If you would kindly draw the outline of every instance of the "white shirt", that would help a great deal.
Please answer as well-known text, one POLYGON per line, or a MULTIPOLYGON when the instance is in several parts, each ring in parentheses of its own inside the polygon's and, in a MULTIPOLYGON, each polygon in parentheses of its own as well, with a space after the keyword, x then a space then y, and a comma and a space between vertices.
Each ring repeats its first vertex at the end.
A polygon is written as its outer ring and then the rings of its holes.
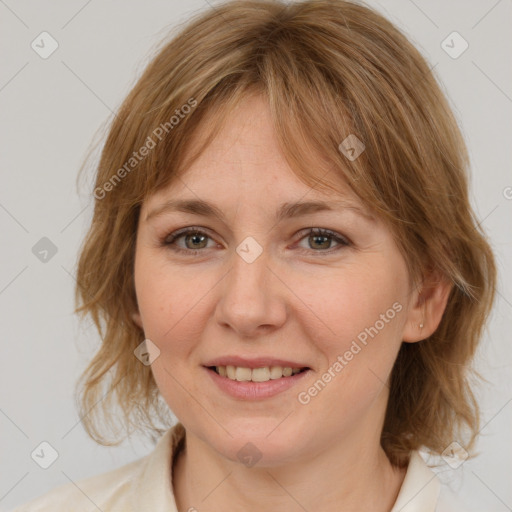
MULTIPOLYGON (((104 512, 178 512, 171 485, 172 479, 172 458, 184 441, 185 429, 181 423, 177 423, 162 436, 150 454, 114 470, 72 483, 65 484, 11 511, 16 512, 92 512, 100 509, 104 512)), ((399 494, 391 512, 464 512, 449 491, 441 488, 441 484, 437 476, 426 464, 418 452, 413 452, 399 494)))

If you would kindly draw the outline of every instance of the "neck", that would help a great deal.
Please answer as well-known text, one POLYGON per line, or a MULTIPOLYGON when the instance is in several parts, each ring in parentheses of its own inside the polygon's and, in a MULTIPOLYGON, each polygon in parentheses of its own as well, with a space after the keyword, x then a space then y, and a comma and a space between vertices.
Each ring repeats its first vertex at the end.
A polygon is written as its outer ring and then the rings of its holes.
POLYGON ((331 446, 313 458, 287 465, 267 467, 254 466, 250 468, 221 456, 188 430, 184 447, 176 459, 173 470, 173 485, 178 511, 200 510, 206 512, 231 509, 252 512, 264 510, 286 512, 301 510, 321 510, 327 512, 340 512, 358 510, 371 510, 377 512, 388 512, 392 509, 405 475, 405 470, 392 466, 376 438, 358 445, 341 441, 338 446, 331 446))

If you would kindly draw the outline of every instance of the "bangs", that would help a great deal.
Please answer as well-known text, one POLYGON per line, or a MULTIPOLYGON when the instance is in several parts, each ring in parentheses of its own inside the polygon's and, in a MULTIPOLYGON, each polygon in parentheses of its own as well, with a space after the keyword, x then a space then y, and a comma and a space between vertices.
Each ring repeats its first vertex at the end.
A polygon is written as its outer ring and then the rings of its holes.
MULTIPOLYGON (((256 70, 227 76, 217 83, 212 83, 210 89, 192 97, 197 106, 156 144, 151 154, 140 167, 133 184, 133 190, 139 192, 134 201, 143 202, 151 195, 170 185, 184 173, 211 143, 229 120, 230 116, 244 99, 252 95, 261 95, 268 103, 278 144, 291 169, 303 183, 312 188, 326 192, 340 192, 340 185, 348 185, 372 212, 382 216, 388 209, 384 200, 376 195, 374 187, 370 186, 371 177, 367 175, 368 159, 362 133, 365 129, 356 127, 348 107, 349 101, 342 97, 332 78, 323 74, 314 64, 290 59, 284 67, 281 54, 275 50, 262 54, 256 70), (359 156, 352 160, 340 149, 344 141, 355 136, 364 148, 359 156), (300 77, 291 88, 290 76, 300 77)), ((166 101, 164 106, 150 111, 154 120, 146 129, 140 131, 140 140, 152 137, 153 126, 163 126, 191 99, 183 95, 166 101)))

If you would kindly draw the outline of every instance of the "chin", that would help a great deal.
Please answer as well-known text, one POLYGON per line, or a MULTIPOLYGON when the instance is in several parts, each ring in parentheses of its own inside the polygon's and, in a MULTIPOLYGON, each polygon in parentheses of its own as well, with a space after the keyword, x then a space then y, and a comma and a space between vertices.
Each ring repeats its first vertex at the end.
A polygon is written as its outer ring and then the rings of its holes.
POLYGON ((251 418, 233 419, 222 423, 226 430, 219 426, 216 430, 216 436, 211 428, 207 430, 201 438, 225 458, 249 467, 273 467, 293 462, 300 457, 301 445, 305 440, 304 433, 294 425, 289 424, 288 428, 283 427, 287 420, 280 424, 286 416, 282 418, 251 418))

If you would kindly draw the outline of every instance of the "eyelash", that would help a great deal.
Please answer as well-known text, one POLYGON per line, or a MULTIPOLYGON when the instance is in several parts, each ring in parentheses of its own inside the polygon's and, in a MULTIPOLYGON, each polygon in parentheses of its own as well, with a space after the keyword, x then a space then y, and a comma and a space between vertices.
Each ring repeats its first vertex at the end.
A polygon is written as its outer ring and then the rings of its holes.
MULTIPOLYGON (((199 228, 193 227, 189 227, 167 235, 161 240, 161 245, 179 253, 186 253, 189 255, 196 255, 206 250, 206 248, 193 250, 194 249, 182 249, 173 244, 180 238, 190 234, 204 235, 211 239, 213 239, 206 232, 199 228)), ((298 241, 300 241, 309 236, 321 236, 330 238, 340 244, 340 246, 326 250, 315 250, 311 249, 305 251, 326 254, 331 254, 339 250, 344 247, 351 246, 351 242, 345 237, 333 231, 321 228, 310 228, 308 231, 302 234, 298 241)))

